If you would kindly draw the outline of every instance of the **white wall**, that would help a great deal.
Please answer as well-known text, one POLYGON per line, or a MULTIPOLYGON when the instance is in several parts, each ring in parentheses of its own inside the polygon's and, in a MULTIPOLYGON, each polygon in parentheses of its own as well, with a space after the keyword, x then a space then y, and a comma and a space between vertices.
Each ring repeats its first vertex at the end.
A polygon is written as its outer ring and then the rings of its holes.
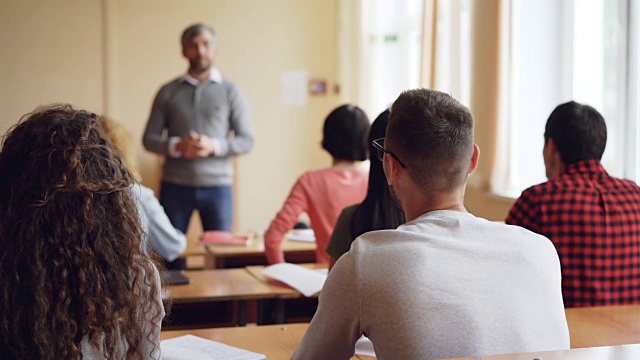
POLYGON ((327 113, 338 104, 339 96, 332 94, 310 99, 306 106, 294 108, 281 105, 280 78, 284 70, 305 69, 312 77, 327 79, 330 86, 336 81, 336 4, 334 0, 272 0, 266 1, 228 0, 53 0, 49 1, 21 0, 3 0, 0 4, 0 82, 0 129, 2 133, 22 115, 38 105, 55 101, 69 102, 123 122, 137 141, 143 182, 154 189, 158 189, 162 159, 143 150, 140 141, 154 95, 160 85, 186 72, 187 64, 180 54, 179 35, 188 24, 201 21, 212 25, 219 35, 220 49, 218 64, 223 74, 236 82, 247 97, 255 128, 256 140, 254 151, 237 159, 236 200, 236 230, 264 230, 281 205, 295 180, 303 171, 329 165, 330 158, 320 149, 322 123, 327 113))
POLYGON ((48 1, 26 0, 1 0, 0 5, 0 132, 1 135, 23 115, 31 111, 38 105, 54 102, 70 102, 97 112, 102 112, 103 97, 102 76, 103 60, 101 42, 101 0, 64 0, 48 1))

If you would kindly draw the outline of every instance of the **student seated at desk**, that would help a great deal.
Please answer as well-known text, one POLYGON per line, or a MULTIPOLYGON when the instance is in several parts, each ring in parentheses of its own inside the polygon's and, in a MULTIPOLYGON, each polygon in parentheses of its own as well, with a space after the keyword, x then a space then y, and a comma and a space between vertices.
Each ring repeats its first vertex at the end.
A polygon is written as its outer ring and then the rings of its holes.
MULTIPOLYGON (((352 243, 358 236, 370 231, 386 229, 394 229, 404 223, 404 213, 394 201, 391 194, 385 178, 382 162, 373 159, 370 164, 368 188, 366 198, 362 203, 345 208, 339 216, 326 251, 332 257, 328 268, 331 269, 337 260, 350 249, 352 243)), ((389 110, 384 110, 373 123, 369 132, 368 140, 371 157, 376 153, 376 149, 373 145, 374 140, 384 137, 388 122, 389 110)))
POLYGON ((559 254, 562 267, 562 287, 565 307, 571 307, 640 304, 640 188, 635 182, 610 176, 601 163, 607 140, 607 129, 604 117, 593 107, 573 102, 560 104, 550 115, 545 126, 543 155, 548 181, 524 190, 509 212, 506 223, 520 226, 547 237, 554 243, 559 254))
POLYGON ((64 104, 36 109, 5 135, 0 158, 0 278, 0 359, 118 359, 160 359, 159 339, 161 322, 164 315, 158 271, 149 257, 136 204, 131 191, 134 180, 115 147, 104 138, 104 131, 97 115, 64 104))
POLYGON ((272 222, 264 237, 267 260, 271 264, 284 262, 284 255, 280 247, 283 238, 296 222, 301 213, 307 212, 311 221, 311 226, 315 234, 317 247, 316 254, 316 262, 329 264, 329 256, 325 250, 337 219, 343 208, 360 202, 364 199, 367 188, 367 180, 368 172, 359 169, 359 162, 367 159, 367 148, 366 139, 369 126, 369 121, 364 111, 354 105, 344 105, 333 110, 325 120, 322 147, 330 153, 333 159, 332 167, 320 170, 306 172, 297 181, 280 211, 272 222))
POLYGON ((480 358, 485 355, 563 349, 569 349, 569 335, 560 288, 560 263, 552 243, 546 238, 522 228, 500 224, 475 217, 464 209, 463 200, 467 176, 478 166, 479 149, 473 142, 473 119, 470 111, 447 94, 426 89, 403 92, 392 106, 385 140, 377 141, 388 184, 405 213, 407 222, 396 229, 369 232, 356 239, 350 250, 339 259, 326 280, 319 299, 319 307, 293 359, 348 359, 353 356, 355 343, 364 334, 372 341, 378 359, 434 359, 464 357, 480 358))
POLYGON ((102 116, 101 120, 106 130, 105 135, 122 153, 125 163, 137 182, 132 188, 133 193, 139 207, 145 230, 152 248, 164 261, 168 268, 184 268, 184 261, 176 260, 185 250, 187 246, 187 240, 184 234, 173 226, 167 215, 151 189, 139 183, 142 175, 137 171, 137 163, 130 135, 124 126, 117 122, 102 116))

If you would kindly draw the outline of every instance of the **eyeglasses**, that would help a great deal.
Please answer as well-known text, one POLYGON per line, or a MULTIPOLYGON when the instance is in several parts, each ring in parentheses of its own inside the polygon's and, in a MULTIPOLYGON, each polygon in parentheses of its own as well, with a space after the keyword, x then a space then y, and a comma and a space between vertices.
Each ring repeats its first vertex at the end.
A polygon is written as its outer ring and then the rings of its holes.
POLYGON ((384 138, 380 138, 373 141, 372 144, 377 151, 377 156, 380 161, 384 161, 383 160, 385 153, 387 153, 393 157, 400 165, 403 169, 406 169, 406 165, 392 152, 384 147, 385 138, 383 137, 384 138))

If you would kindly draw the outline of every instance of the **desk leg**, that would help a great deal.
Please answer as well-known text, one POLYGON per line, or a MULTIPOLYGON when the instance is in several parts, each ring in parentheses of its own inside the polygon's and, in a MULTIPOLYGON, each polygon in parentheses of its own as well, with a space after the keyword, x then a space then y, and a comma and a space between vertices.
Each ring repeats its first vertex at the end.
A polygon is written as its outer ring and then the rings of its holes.
POLYGON ((246 326, 247 322, 247 301, 245 300, 240 300, 238 303, 238 313, 239 311, 237 325, 240 326, 246 326))
POLYGON ((270 308, 269 304, 270 300, 262 299, 258 300, 257 301, 257 325, 264 325, 269 324, 270 312, 270 308))
POLYGON ((257 324, 260 325, 283 324, 286 322, 285 305, 285 301, 282 299, 263 299, 258 301, 258 305, 257 324))
POLYGON ((261 299, 257 301, 257 325, 267 325, 274 324, 274 305, 275 299, 261 299))
POLYGON ((283 299, 276 299, 275 302, 275 323, 278 324, 283 324, 286 322, 285 313, 285 303, 283 299))

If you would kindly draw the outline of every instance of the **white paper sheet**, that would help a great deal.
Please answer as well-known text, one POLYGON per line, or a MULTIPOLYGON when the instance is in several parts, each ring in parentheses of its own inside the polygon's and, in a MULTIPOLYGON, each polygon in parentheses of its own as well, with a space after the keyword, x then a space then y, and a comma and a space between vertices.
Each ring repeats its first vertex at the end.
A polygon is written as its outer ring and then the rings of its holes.
POLYGON ((262 274, 271 278, 281 281, 295 289, 307 297, 314 295, 320 291, 328 275, 319 272, 315 270, 306 268, 301 266, 288 263, 282 263, 269 266, 262 270, 262 274))
POLYGON ((306 105, 308 96, 307 94, 308 78, 308 71, 293 70, 295 71, 284 71, 281 76, 282 90, 282 99, 283 105, 300 107, 306 105))
POLYGON ((210 340, 191 335, 186 335, 161 341, 162 360, 206 360, 216 359, 235 360, 257 360, 266 359, 265 355, 252 352, 210 340))
POLYGON ((356 342, 355 349, 355 354, 375 357, 376 356, 372 342, 367 338, 367 337, 363 336, 356 342))
POLYGON ((311 229, 306 229, 304 230, 299 230, 291 231, 291 232, 287 234, 287 239, 295 241, 310 242, 315 242, 316 238, 315 239, 314 231, 311 229))

